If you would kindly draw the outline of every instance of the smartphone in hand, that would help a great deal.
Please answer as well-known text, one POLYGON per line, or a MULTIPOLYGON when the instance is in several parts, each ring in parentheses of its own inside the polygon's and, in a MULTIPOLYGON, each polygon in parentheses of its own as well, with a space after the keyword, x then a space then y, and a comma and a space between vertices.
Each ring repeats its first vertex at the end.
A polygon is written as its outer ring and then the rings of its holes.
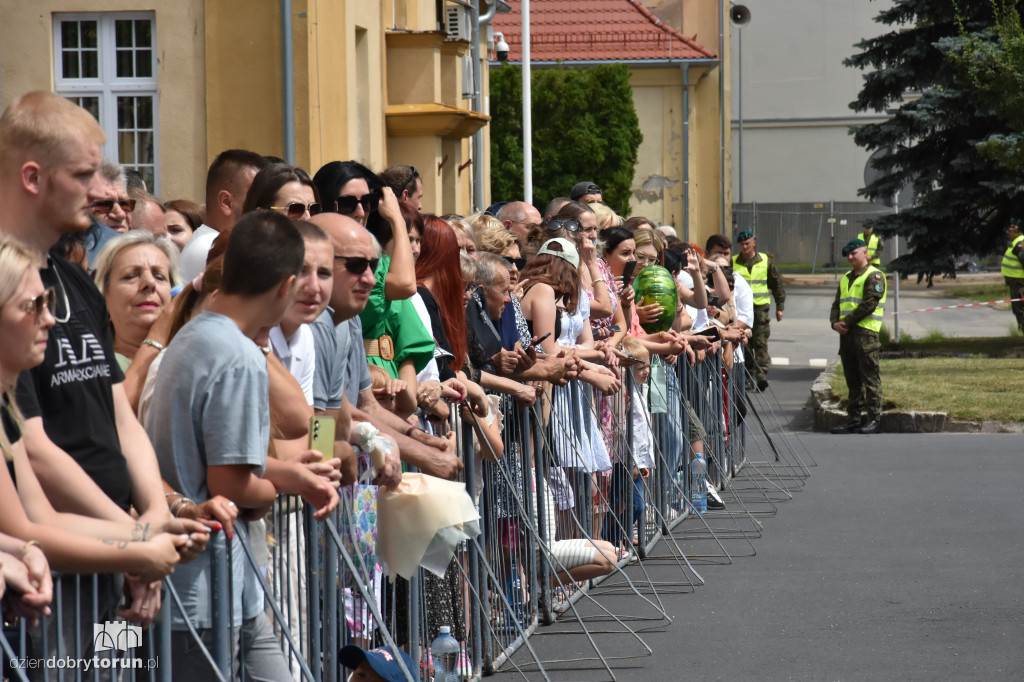
POLYGON ((311 417, 310 419, 308 448, 320 452, 324 460, 334 459, 334 444, 336 427, 335 418, 328 416, 321 415, 311 417))
POLYGON ((629 261, 627 261, 623 269, 623 282, 626 287, 631 284, 633 276, 637 263, 634 259, 629 261))

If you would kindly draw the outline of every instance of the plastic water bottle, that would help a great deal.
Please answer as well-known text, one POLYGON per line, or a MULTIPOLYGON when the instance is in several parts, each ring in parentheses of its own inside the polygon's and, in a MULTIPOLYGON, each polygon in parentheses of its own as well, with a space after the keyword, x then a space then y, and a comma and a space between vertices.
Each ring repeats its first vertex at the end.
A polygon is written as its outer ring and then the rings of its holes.
MULTIPOLYGON (((514 617, 519 623, 523 623, 524 619, 523 589, 522 578, 515 557, 511 557, 508 575, 505 582, 505 593, 514 617)), ((509 626, 514 627, 514 625, 508 617, 506 612, 504 619, 509 626)))
POLYGON ((674 475, 674 487, 672 493, 672 501, 671 505, 674 510, 678 512, 683 512, 686 506, 684 500, 686 488, 685 486, 686 478, 685 469, 681 463, 674 475))
POLYGON ((704 514, 707 510, 707 490, 705 481, 706 473, 706 467, 703 453, 698 452, 690 462, 691 474, 691 502, 695 511, 699 514, 704 514))
POLYGON ((434 670, 433 682, 459 682, 458 672, 457 668, 460 654, 460 646, 458 641, 451 635, 449 626, 441 626, 438 637, 431 643, 431 652, 434 670))

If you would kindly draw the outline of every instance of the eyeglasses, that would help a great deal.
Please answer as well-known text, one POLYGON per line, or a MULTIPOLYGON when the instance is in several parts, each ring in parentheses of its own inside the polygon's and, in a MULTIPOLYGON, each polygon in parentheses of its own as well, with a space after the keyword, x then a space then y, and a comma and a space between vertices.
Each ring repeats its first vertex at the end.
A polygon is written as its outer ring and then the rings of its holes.
POLYGON ((336 256, 334 260, 340 260, 344 261, 344 266, 345 270, 354 275, 362 275, 366 270, 368 266, 371 271, 375 273, 379 263, 379 258, 370 259, 359 257, 336 256))
POLYGON ((117 200, 109 199, 111 200, 101 200, 95 201, 91 204, 91 208, 97 213, 103 215, 109 214, 112 210, 115 204, 119 205, 123 211, 127 213, 133 211, 137 201, 133 199, 117 200))
POLYGON ((552 231, 556 231, 564 229, 570 232, 577 232, 580 228, 579 223, 575 221, 566 219, 551 219, 545 225, 547 230, 552 231))
POLYGON ((345 215, 349 215, 355 212, 358 205, 361 205, 366 213, 369 213, 377 210, 381 197, 380 192, 374 191, 363 195, 362 197, 356 197, 352 195, 339 195, 335 201, 335 212, 345 215))
POLYGON ((36 324, 39 324, 44 309, 48 310, 52 316, 55 312, 56 294, 54 287, 49 287, 42 294, 19 305, 19 309, 25 314, 29 314, 34 312, 36 324))
POLYGON ((637 254, 635 256, 638 265, 642 266, 651 264, 657 262, 657 256, 637 254))
POLYGON ((410 185, 414 185, 416 179, 420 177, 418 172, 416 168, 410 165, 411 173, 409 180, 403 185, 401 192, 399 192, 400 195, 409 189, 410 185))
POLYGON ((307 209, 311 217, 317 215, 323 210, 321 204, 315 202, 308 205, 296 202, 290 203, 286 206, 273 206, 267 207, 272 210, 282 210, 286 212, 287 217, 293 220, 300 219, 305 213, 307 209))
POLYGON ((515 267, 516 269, 521 271, 525 266, 526 262, 526 258, 515 258, 507 256, 503 256, 502 258, 511 265, 515 267))

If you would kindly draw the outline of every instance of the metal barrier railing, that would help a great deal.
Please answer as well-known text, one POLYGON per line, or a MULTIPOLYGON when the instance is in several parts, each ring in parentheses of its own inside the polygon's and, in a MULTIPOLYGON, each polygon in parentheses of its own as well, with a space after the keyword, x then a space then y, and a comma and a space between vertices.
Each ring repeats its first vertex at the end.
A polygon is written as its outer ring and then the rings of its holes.
MULTIPOLYGON (((598 589, 628 590, 651 605, 649 618, 666 618, 654 581, 630 578, 621 569, 640 558, 653 560, 672 559, 687 574, 679 583, 691 588, 703 581, 672 537, 673 527, 694 516, 691 463, 695 451, 703 452, 711 485, 724 490, 746 464, 747 412, 752 405, 744 390, 743 363, 726 370, 719 353, 698 364, 654 362, 648 387, 637 386, 629 369, 621 370, 622 391, 607 397, 578 382, 548 389, 535 405, 526 407, 503 395, 500 405, 503 451, 499 457, 475 431, 479 417, 464 420, 455 409, 448 424, 422 424, 438 432, 453 430, 465 467, 461 478, 480 509, 482 534, 458 548, 443 577, 422 570, 411 580, 389 580, 373 552, 374 487, 359 484, 345 489, 337 511, 325 522, 317 521, 299 497, 281 497, 267 517, 267 531, 240 532, 233 543, 216 533, 201 561, 211 561, 213 622, 210 632, 182 631, 208 663, 211 678, 244 679, 245 642, 236 625, 232 605, 256 588, 265 591, 265 612, 292 680, 334 681, 347 679, 337 653, 346 644, 407 650, 422 681, 432 678, 431 641, 445 624, 462 646, 458 674, 466 680, 491 673, 523 646, 532 652, 528 637, 598 589), (229 567, 241 561, 251 581, 234 585, 229 567), (656 558, 651 552, 665 539, 670 554, 656 558), (649 462, 637 459, 650 445, 649 462)), ((11 679, 76 680, 106 679, 103 667, 24 670, 9 665, 30 656, 85 659, 95 647, 95 637, 82 629, 101 625, 102 576, 64 577, 58 583, 77 586, 74 596, 58 589, 53 615, 36 628, 6 624, 0 642, 5 662, 4 675, 11 679), (66 633, 57 634, 56 623, 71 623, 66 633)), ((168 582, 159 622, 139 633, 142 650, 160 665, 125 671, 121 679, 182 679, 171 671, 171 612, 181 613, 181 599, 168 582)), ((648 655, 651 649, 628 624, 628 617, 605 610, 601 619, 616 622, 638 642, 635 655, 648 655)), ((585 619, 575 616, 597 659, 609 665, 585 619)), ((544 663, 534 653, 531 663, 546 677, 544 663)), ((97 660, 113 660, 125 650, 114 649, 97 660)))

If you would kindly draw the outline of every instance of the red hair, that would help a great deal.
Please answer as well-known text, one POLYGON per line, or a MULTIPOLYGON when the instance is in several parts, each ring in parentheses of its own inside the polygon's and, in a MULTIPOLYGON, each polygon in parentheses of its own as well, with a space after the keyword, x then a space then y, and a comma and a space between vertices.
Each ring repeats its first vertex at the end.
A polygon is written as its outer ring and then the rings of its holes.
POLYGON ((458 241, 453 229, 443 220, 435 215, 428 214, 423 216, 421 235, 421 251, 415 267, 417 285, 423 286, 424 281, 433 278, 433 284, 430 290, 438 305, 442 325, 455 358, 448 364, 457 372, 464 364, 468 351, 466 322, 463 298, 464 287, 461 270, 458 241))

